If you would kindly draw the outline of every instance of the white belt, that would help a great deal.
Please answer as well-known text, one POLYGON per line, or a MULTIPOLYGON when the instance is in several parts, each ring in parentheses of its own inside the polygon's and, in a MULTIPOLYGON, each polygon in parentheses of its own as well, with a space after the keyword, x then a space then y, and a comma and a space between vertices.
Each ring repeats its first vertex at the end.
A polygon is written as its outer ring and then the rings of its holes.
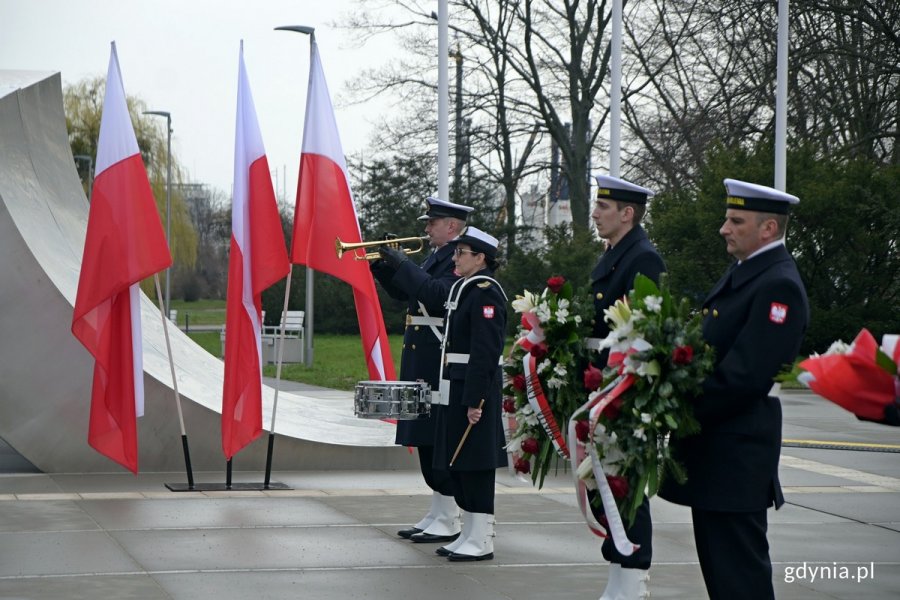
POLYGON ((443 327, 444 318, 407 315, 406 320, 406 326, 417 325, 443 327))
MULTIPOLYGON (((445 353, 445 357, 444 364, 450 364, 452 363, 457 364, 468 364, 470 356, 470 354, 460 353, 445 353)), ((502 354, 499 358, 498 364, 502 366, 504 361, 502 354)))
POLYGON ((430 398, 430 403, 433 405, 442 405, 447 406, 449 403, 449 387, 450 383, 449 380, 441 379, 439 382, 439 390, 437 391, 432 390, 430 398))
POLYGON ((447 352, 449 353, 445 353, 445 364, 455 363, 458 364, 468 364, 470 355, 462 353, 451 353, 447 352))
POLYGON ((584 341, 585 348, 589 350, 601 350, 601 344, 604 340, 604 338, 586 338, 584 341))

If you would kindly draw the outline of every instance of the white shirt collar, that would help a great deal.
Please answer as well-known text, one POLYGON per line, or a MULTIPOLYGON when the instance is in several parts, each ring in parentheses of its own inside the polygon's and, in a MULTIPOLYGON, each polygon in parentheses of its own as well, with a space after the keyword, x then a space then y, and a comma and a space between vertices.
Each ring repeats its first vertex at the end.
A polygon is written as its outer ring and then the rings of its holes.
MULTIPOLYGON (((784 246, 785 244, 784 238, 782 237, 758 249, 752 253, 744 260, 748 260, 762 253, 773 249, 779 246, 784 246)), ((740 264, 745 261, 738 261, 738 264, 740 264)))

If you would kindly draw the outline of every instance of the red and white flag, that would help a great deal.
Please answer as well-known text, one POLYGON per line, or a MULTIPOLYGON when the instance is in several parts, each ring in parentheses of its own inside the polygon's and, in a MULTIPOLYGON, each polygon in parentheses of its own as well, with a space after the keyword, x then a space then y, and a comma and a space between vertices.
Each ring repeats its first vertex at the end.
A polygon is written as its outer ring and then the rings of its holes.
POLYGON ((243 58, 243 43, 241 43, 237 100, 232 217, 226 311, 225 369, 222 412, 222 447, 227 460, 262 433, 261 295, 264 290, 286 276, 290 269, 281 221, 243 58))
POLYGON ((95 178, 91 198, 85 244, 71 331, 95 358, 88 441, 94 449, 134 472, 138 472, 137 427, 136 417, 143 415, 143 386, 142 341, 139 281, 170 266, 172 261, 130 118, 114 42, 111 51, 97 150, 95 178))
POLYGON ((363 347, 370 378, 374 380, 392 380, 396 378, 380 304, 371 273, 365 261, 341 260, 335 255, 335 238, 349 243, 361 241, 361 234, 333 109, 316 44, 314 39, 311 44, 311 61, 303 141, 292 242, 291 261, 334 276, 350 284, 353 289, 363 347))

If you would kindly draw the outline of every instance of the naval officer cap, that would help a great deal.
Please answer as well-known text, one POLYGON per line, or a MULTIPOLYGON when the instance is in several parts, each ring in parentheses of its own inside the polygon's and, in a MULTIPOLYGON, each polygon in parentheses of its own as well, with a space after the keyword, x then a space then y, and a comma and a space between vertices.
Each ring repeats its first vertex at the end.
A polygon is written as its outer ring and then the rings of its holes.
POLYGON ((764 186, 732 179, 725 179, 724 183, 727 193, 726 204, 728 208, 780 214, 787 214, 791 206, 799 203, 799 198, 781 191, 764 186))
POLYGON ((653 191, 620 178, 604 175, 599 175, 595 177, 598 186, 597 193, 597 199, 607 199, 638 204, 646 204, 647 200, 655 195, 653 191))
POLYGON ((460 236, 453 241, 458 244, 460 243, 469 245, 473 251, 480 253, 484 253, 487 258, 491 259, 495 258, 499 242, 497 238, 473 226, 469 226, 465 228, 460 236))
POLYGON ((429 197, 425 199, 426 209, 426 213, 418 218, 418 220, 424 220, 449 217, 456 218, 465 221, 467 217, 474 209, 471 207, 442 200, 436 197, 429 197))

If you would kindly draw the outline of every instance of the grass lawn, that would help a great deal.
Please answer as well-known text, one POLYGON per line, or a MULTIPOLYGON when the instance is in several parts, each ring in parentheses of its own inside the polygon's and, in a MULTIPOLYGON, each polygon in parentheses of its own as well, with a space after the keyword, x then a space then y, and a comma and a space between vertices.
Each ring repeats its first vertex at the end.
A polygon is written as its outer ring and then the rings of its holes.
POLYGON ((225 322, 225 300, 201 300, 190 302, 172 299, 171 302, 171 309, 178 311, 177 320, 179 326, 185 326, 186 320, 191 325, 223 325, 225 322))
MULTIPOLYGON (((314 360, 311 368, 301 364, 286 364, 282 366, 282 379, 342 390, 353 390, 357 382, 370 379, 364 358, 359 336, 318 334, 314 337, 314 360)), ((187 335, 214 356, 220 357, 220 345, 219 332, 191 332, 187 335)), ((395 368, 399 371, 402 336, 394 335, 389 337, 395 368)), ((275 377, 276 365, 264 365, 264 376, 275 377)))

